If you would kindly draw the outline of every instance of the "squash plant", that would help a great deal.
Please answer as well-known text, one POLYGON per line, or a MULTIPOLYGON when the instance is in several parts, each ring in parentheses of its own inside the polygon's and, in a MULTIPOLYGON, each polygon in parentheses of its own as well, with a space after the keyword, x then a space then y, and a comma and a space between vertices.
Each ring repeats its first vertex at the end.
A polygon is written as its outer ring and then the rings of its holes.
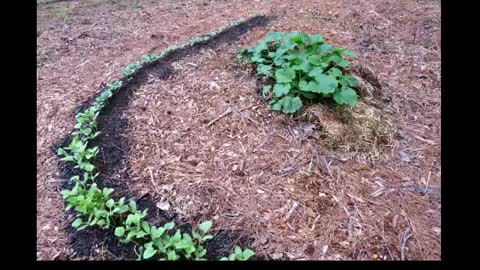
POLYGON ((297 112, 303 105, 303 100, 317 100, 323 98, 332 98, 338 104, 347 104, 354 107, 357 100, 357 95, 355 89, 359 84, 354 77, 345 74, 345 69, 349 64, 343 57, 354 57, 354 52, 328 45, 320 34, 311 35, 296 31, 291 33, 277 32, 269 33, 264 40, 254 46, 241 49, 237 55, 237 59, 246 61, 256 65, 256 74, 265 78, 267 82, 274 80, 273 84, 266 83, 262 89, 263 96, 271 98, 270 104, 273 110, 289 114, 297 112))

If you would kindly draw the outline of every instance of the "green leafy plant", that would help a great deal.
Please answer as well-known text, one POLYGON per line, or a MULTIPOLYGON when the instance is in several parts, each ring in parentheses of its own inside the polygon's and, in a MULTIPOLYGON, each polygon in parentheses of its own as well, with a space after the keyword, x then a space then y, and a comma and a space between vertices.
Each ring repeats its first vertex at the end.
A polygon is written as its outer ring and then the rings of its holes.
POLYGON ((130 77, 136 73, 137 71, 141 69, 143 63, 141 60, 130 64, 129 64, 121 70, 121 75, 125 77, 130 77))
POLYGON ((99 135, 101 133, 96 131, 97 127, 97 124, 96 119, 99 113, 97 107, 91 107, 83 112, 76 115, 76 124, 74 128, 78 130, 73 133, 74 134, 81 134, 87 138, 88 139, 93 139, 99 135))
POLYGON ((95 169, 94 165, 90 162, 95 158, 98 153, 98 147, 88 148, 87 149, 88 141, 82 141, 78 136, 74 136, 71 143, 67 147, 58 149, 58 155, 63 156, 62 160, 64 161, 78 163, 74 168, 79 168, 87 172, 91 172, 95 169))
POLYGON ((273 32, 267 35, 265 39, 255 46, 241 49, 237 55, 237 59, 247 61, 256 65, 256 73, 267 80, 267 84, 263 86, 262 92, 265 97, 270 96, 271 100, 269 104, 273 110, 287 113, 295 113, 302 107, 304 100, 317 100, 323 98, 333 98, 337 104, 347 104, 353 107, 357 100, 356 88, 358 84, 355 78, 345 74, 345 69, 349 64, 343 57, 353 57, 354 53, 344 49, 334 47, 326 43, 321 35, 317 34, 311 35, 296 31, 291 33, 273 32), (269 79, 273 84, 268 83, 269 79))
POLYGON ((219 260, 224 261, 245 261, 252 257, 254 254, 255 256, 255 252, 254 252, 248 248, 242 251, 241 247, 237 246, 236 245, 233 253, 232 253, 227 257, 223 257, 219 260))
POLYGON ((139 214, 138 212, 135 214, 130 214, 127 219, 124 225, 115 228, 115 235, 121 238, 127 236, 121 240, 123 242, 138 241, 138 239, 146 239, 145 243, 139 247, 139 252, 136 251, 139 259, 150 259, 155 257, 160 260, 171 260, 186 259, 203 260, 206 253, 206 249, 202 246, 204 242, 212 238, 211 235, 206 234, 212 224, 210 220, 199 225, 200 234, 196 233, 194 229, 192 232, 193 238, 190 234, 182 233, 179 229, 175 229, 174 222, 169 222, 158 228, 143 221, 144 213, 139 214), (176 233, 168 233, 174 231, 176 233))
POLYGON ((100 190, 95 183, 91 185, 89 189, 87 189, 81 184, 78 182, 72 190, 63 190, 62 194, 67 204, 67 210, 73 208, 80 214, 76 216, 84 215, 88 218, 86 220, 79 217, 76 218, 72 225, 80 231, 88 226, 98 225, 102 228, 109 228, 114 213, 112 208, 115 204, 113 200, 109 198, 110 195, 114 190, 110 188, 104 188, 100 190))
POLYGON ((175 225, 173 222, 168 223, 155 231, 155 228, 151 234, 153 242, 145 244, 144 258, 150 257, 156 249, 160 257, 160 260, 194 259, 195 260, 204 260, 204 255, 206 254, 206 250, 203 246, 204 242, 212 238, 212 236, 206 234, 212 224, 211 220, 203 223, 199 227, 201 234, 195 233, 195 229, 192 230, 192 236, 186 233, 182 233, 178 228, 172 236, 166 232, 173 230, 175 225))

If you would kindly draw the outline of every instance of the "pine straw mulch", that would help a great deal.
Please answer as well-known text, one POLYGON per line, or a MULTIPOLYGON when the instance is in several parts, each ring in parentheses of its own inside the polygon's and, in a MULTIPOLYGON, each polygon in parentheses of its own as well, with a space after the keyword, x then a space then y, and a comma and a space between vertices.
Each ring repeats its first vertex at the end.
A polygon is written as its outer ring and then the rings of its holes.
POLYGON ((42 32, 38 38, 40 59, 37 109, 38 113, 37 226, 39 259, 66 258, 70 252, 64 226, 63 204, 58 192, 61 180, 57 179, 56 158, 49 148, 72 128, 74 108, 94 94, 100 83, 114 78, 120 67, 134 60, 147 51, 154 52, 195 35, 211 31, 233 19, 263 10, 278 16, 267 28, 255 29, 236 43, 202 51, 172 64, 175 71, 168 79, 159 79, 153 71, 145 83, 139 85, 123 118, 129 123, 125 134, 131 142, 127 166, 131 177, 130 189, 139 196, 149 193, 157 200, 159 207, 176 211, 187 221, 193 224, 205 219, 214 219, 216 229, 240 230, 253 239, 256 253, 288 259, 440 259, 440 64, 439 41, 439 2, 390 2, 370 0, 366 1, 298 1, 290 3, 275 1, 252 1, 252 5, 239 1, 192 1, 188 4, 168 2, 145 4, 142 9, 116 9, 114 5, 98 5, 93 16, 88 9, 80 9, 62 29, 42 32), (322 33, 330 43, 357 51, 357 61, 352 66, 363 80, 365 89, 373 90, 354 111, 339 111, 326 104, 307 107, 298 117, 290 118, 270 111, 256 93, 257 84, 248 67, 241 65, 233 58, 238 47, 255 43, 268 32, 292 30, 322 33), (206 127, 227 110, 232 111, 206 127), (373 72, 359 72, 360 66, 373 72))

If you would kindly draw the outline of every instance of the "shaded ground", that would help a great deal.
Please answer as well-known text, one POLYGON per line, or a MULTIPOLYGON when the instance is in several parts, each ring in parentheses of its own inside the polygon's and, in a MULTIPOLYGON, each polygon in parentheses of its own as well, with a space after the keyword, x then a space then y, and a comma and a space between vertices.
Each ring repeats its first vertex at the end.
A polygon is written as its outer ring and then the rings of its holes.
POLYGON ((138 59, 142 53, 160 51, 165 47, 214 30, 232 20, 261 11, 280 17, 267 27, 255 29, 236 43, 202 51, 172 64, 175 74, 161 79, 153 71, 135 92, 122 118, 127 124, 122 134, 132 139, 128 159, 132 197, 150 193, 153 199, 168 205, 188 223, 195 224, 204 219, 213 219, 217 230, 236 230, 255 238, 253 245, 258 254, 287 259, 440 259, 440 31, 440 9, 438 1, 371 1, 249 1, 150 1, 71 1, 38 6, 38 31, 37 170, 37 259, 54 259, 71 258, 73 251, 69 244, 62 199, 58 192, 62 184, 56 164, 57 160, 49 148, 69 132, 74 124, 74 109, 97 92, 101 83, 117 77, 120 67, 138 59), (255 79, 248 68, 239 64, 234 58, 238 47, 255 43, 268 32, 298 30, 323 34, 328 42, 357 52, 355 67, 369 66, 380 85, 364 74, 365 84, 382 91, 382 97, 368 98, 353 112, 343 114, 324 106, 311 107, 293 119, 268 111, 268 106, 257 97, 255 79), (367 119, 372 128, 358 130, 350 140, 343 131, 351 119, 367 119), (234 111, 210 126, 204 127, 229 107, 234 111))

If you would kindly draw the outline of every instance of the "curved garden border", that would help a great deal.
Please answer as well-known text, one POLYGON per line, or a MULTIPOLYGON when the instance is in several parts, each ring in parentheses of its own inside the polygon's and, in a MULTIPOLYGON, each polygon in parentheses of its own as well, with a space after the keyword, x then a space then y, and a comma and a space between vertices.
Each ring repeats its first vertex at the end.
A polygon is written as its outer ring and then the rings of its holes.
MULTIPOLYGON (((172 221, 158 228, 145 220, 147 210, 140 211, 135 201, 125 202, 125 197, 115 200, 112 196, 114 189, 106 187, 99 189, 96 179, 99 173, 95 165, 95 160, 99 150, 98 146, 88 147, 100 133, 97 129, 97 116, 104 111, 112 97, 130 84, 136 75, 162 60, 177 53, 207 44, 221 36, 227 36, 234 29, 243 29, 244 32, 254 26, 264 24, 268 21, 267 17, 261 15, 235 21, 209 34, 193 38, 187 42, 177 46, 171 46, 159 54, 142 55, 141 60, 130 64, 121 70, 122 77, 107 84, 93 100, 89 100, 76 111, 76 124, 73 131, 66 138, 58 149, 58 154, 64 157, 60 160, 73 165, 69 169, 69 175, 73 175, 68 183, 70 190, 63 190, 62 193, 67 205, 67 210, 72 209, 77 213, 72 225, 80 230, 93 226, 105 229, 115 228, 114 234, 121 239, 120 242, 129 243, 135 243, 134 250, 139 259, 157 258, 161 260, 192 259, 203 260, 207 250, 203 245, 214 236, 207 234, 212 224, 210 220, 199 225, 197 230, 190 228, 191 233, 181 233, 178 229, 174 235, 170 235, 166 232, 173 232, 175 225, 172 221), (141 247, 137 253, 137 246, 141 247), (172 249, 178 251, 172 253, 172 249)), ((242 251, 237 248, 232 259, 242 260, 247 259, 254 254, 248 249, 242 251)))

